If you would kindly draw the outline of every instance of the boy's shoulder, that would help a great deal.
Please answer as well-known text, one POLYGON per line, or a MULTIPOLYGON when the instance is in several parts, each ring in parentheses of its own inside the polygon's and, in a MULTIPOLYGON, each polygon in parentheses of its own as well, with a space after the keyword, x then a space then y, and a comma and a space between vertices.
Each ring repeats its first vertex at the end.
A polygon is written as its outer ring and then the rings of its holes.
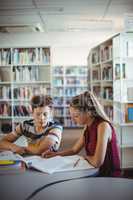
POLYGON ((53 124, 57 125, 55 124, 60 125, 61 125, 59 121, 55 120, 51 120, 50 122, 49 120, 49 125, 55 125, 53 124))
POLYGON ((49 128, 58 128, 63 129, 62 125, 60 124, 61 123, 56 120, 53 120, 49 122, 48 125, 49 128))
POLYGON ((32 119, 27 120, 23 121, 23 124, 27 124, 32 125, 34 124, 34 120, 32 119))
POLYGON ((32 119, 28 119, 30 120, 25 120, 19 124, 22 126, 20 127, 25 128, 30 126, 31 127, 35 126, 34 125, 34 120, 32 119))

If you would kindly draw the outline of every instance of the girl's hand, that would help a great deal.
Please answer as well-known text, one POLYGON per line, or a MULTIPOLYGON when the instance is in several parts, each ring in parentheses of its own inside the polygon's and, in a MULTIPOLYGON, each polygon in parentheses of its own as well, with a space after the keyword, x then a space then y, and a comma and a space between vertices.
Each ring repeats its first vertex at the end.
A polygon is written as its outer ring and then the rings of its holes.
POLYGON ((47 158, 53 157, 59 154, 56 153, 58 152, 54 152, 50 150, 47 150, 41 154, 42 157, 47 158))

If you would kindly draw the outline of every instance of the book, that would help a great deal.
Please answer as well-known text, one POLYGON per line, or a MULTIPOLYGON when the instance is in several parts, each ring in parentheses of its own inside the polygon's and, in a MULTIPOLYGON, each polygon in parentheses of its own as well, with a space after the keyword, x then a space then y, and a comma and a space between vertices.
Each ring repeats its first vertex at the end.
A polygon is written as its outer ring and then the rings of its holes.
POLYGON ((19 173, 23 172, 25 171, 25 167, 24 162, 23 162, 20 160, 0 160, 0 175, 6 174, 19 173))
POLYGON ((27 167, 28 168, 32 168, 45 173, 51 174, 57 172, 71 171, 78 170, 82 170, 94 168, 94 167, 87 162, 83 157, 78 155, 70 156, 64 156, 66 157, 61 156, 57 156, 50 158, 43 158, 39 156, 29 156, 23 157, 18 154, 15 154, 9 151, 5 151, 0 153, 0 160, 15 160, 19 160, 25 163, 27 167))
POLYGON ((56 172, 61 172, 70 171, 85 170, 93 169, 95 167, 93 166, 86 161, 88 160, 85 160, 82 156, 76 155, 72 155, 74 156, 65 156, 65 159, 69 160, 68 161, 67 165, 66 165, 62 168, 61 169, 57 169, 56 172))

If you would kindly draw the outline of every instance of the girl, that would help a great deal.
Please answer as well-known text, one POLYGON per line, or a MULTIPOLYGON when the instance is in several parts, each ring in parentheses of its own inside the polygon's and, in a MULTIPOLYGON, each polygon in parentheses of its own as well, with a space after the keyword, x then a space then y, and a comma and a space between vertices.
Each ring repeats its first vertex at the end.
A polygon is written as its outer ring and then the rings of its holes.
POLYGON ((52 98, 48 96, 40 95, 36 95, 31 99, 32 115, 33 119, 25 121, 21 123, 17 126, 16 127, 15 131, 11 133, 6 135, 0 142, 0 149, 3 150, 9 150, 13 152, 21 154, 26 153, 39 155, 43 152, 49 149, 51 150, 51 149, 55 151, 59 148, 61 140, 62 130, 62 126, 56 122, 54 122, 51 118, 51 112, 52 98), (23 135, 27 138, 28 142, 28 146, 24 148, 17 145, 13 143, 13 142, 17 140, 21 135, 23 135))
POLYGON ((76 123, 84 126, 84 130, 83 133, 74 146, 70 149, 59 152, 52 152, 48 151, 43 153, 42 156, 45 157, 49 157, 57 155, 65 156, 69 155, 73 155, 79 153, 84 146, 86 153, 85 159, 92 165, 97 168, 99 168, 99 176, 120 176, 120 162, 116 137, 115 131, 111 123, 96 98, 92 93, 87 91, 77 96, 73 97, 71 102, 70 103, 70 113, 71 117, 74 121, 76 123))

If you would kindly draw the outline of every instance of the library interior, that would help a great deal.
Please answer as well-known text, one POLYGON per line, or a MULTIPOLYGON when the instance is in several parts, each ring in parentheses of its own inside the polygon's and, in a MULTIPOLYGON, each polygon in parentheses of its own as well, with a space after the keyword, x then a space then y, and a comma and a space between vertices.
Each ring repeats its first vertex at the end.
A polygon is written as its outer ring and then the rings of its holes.
MULTIPOLYGON (((54 120, 58 121, 63 128, 61 144, 58 150, 65 150, 71 147, 83 133, 84 127, 82 124, 76 124, 76 119, 72 120, 70 109, 70 103, 73 97, 82 94, 86 91, 90 91, 98 100, 116 131, 116 135, 120 152, 120 165, 124 179, 125 178, 133 179, 133 81, 133 0, 76 0, 22 0, 0 0, 0 140, 7 135, 16 130, 16 128, 20 123, 33 118, 31 104, 30 106, 31 98, 35 95, 48 95, 52 97, 53 101, 52 107, 54 120)), ((22 146, 25 142, 25 136, 21 136, 18 140, 18 145, 22 146)), ((84 149, 79 155, 85 155, 84 149)))

